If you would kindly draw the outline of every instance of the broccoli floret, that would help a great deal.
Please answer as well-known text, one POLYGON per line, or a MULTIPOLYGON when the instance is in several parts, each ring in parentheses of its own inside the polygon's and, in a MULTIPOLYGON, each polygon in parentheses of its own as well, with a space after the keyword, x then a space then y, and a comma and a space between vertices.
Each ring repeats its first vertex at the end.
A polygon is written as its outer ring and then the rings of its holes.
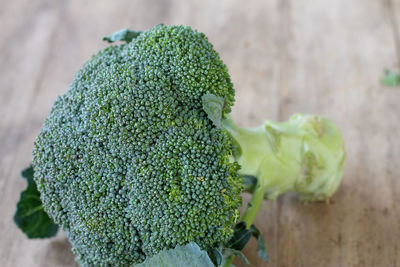
POLYGON ((148 31, 142 33, 130 43, 108 47, 91 58, 77 74, 68 92, 57 99, 36 141, 33 154, 34 178, 38 186, 45 210, 68 235, 78 262, 83 266, 124 266, 141 262, 163 249, 195 242, 204 250, 228 241, 232 234, 232 228, 238 218, 242 187, 238 172, 238 164, 229 160, 233 150, 233 143, 227 132, 214 126, 203 109, 201 99, 204 94, 213 94, 224 98, 224 112, 229 112, 234 100, 234 90, 226 67, 204 35, 188 27, 159 25, 148 31))

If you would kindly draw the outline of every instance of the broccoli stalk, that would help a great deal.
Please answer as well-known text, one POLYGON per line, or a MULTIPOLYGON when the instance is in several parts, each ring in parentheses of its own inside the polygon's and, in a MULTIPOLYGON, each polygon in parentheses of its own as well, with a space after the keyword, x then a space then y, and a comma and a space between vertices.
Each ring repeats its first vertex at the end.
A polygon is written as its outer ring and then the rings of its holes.
MULTIPOLYGON (((225 99, 212 94, 207 94, 202 97, 203 109, 215 126, 227 131, 231 136, 235 144, 232 161, 236 161, 241 167, 237 174, 249 179, 244 179, 245 189, 250 192, 261 202, 264 198, 274 200, 278 195, 288 192, 297 192, 303 202, 322 200, 328 201, 339 185, 342 177, 345 152, 343 140, 339 129, 331 120, 323 116, 295 114, 286 122, 279 123, 266 120, 262 126, 254 128, 246 128, 238 126, 228 113, 224 113, 225 99)), ((258 202, 253 204, 259 206, 258 202)))
MULTIPOLYGON (((260 126, 256 128, 245 128, 237 126, 229 115, 222 121, 222 127, 228 131, 236 142, 238 148, 234 158, 241 167, 239 174, 245 177, 255 177, 256 179, 245 179, 253 182, 247 185, 247 191, 252 193, 252 198, 241 220, 246 223, 247 230, 251 227, 263 200, 264 199, 274 200, 279 195, 286 192, 297 192, 300 199, 305 202, 312 201, 328 201, 339 185, 342 177, 345 154, 342 136, 336 125, 327 118, 320 116, 295 114, 286 122, 278 122, 266 121, 260 126)), ((231 256, 225 266, 229 266, 234 256, 231 256)))
MULTIPOLYGON (((238 163, 240 167, 238 174, 242 176, 245 190, 253 194, 252 198, 240 221, 237 232, 227 246, 240 251, 254 233, 255 226, 253 222, 264 199, 274 200, 279 195, 288 192, 297 192, 300 199, 305 202, 323 200, 328 201, 339 185, 342 177, 345 152, 342 136, 336 125, 329 119, 321 116, 297 114, 293 115, 287 122, 280 122, 265 121, 263 125, 255 128, 238 127, 228 113, 224 113, 225 99, 212 94, 207 94, 202 97, 203 109, 216 127, 228 133, 232 138, 235 148, 232 152, 231 161, 238 163), (240 245, 234 244, 240 240, 240 245)), ((225 262, 224 266, 229 266, 235 254, 231 254, 225 262)), ((259 252, 263 253, 263 248, 258 248, 259 252)), ((259 236, 258 229, 254 236, 259 236)), ((264 253, 263 260, 267 258, 264 253)))
POLYGON ((237 126, 230 117, 223 121, 223 126, 233 137, 239 146, 239 150, 235 158, 241 167, 239 173, 243 176, 253 176, 257 178, 257 184, 252 187, 250 191, 255 193, 260 188, 264 193, 264 198, 273 200, 279 195, 286 192, 297 192, 301 200, 305 202, 320 200, 328 200, 336 190, 341 180, 345 155, 343 142, 340 131, 334 123, 327 118, 320 116, 295 114, 286 122, 277 122, 267 121, 258 128, 245 128, 237 126))

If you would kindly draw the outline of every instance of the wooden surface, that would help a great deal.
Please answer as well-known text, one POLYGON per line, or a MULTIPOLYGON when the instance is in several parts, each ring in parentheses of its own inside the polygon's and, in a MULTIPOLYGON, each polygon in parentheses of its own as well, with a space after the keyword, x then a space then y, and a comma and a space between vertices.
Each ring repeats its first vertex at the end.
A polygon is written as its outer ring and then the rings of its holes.
POLYGON ((331 205, 319 204, 301 205, 293 194, 280 197, 275 203, 266 203, 256 221, 267 243, 271 261, 266 265, 257 259, 253 243, 244 250, 254 266, 305 266, 400 266, 400 87, 388 88, 380 85, 378 81, 385 67, 398 71, 400 47, 399 42, 400 0, 314 0, 261 0, 148 1, 126 0, 120 1, 2 0, 0 12, 0 235, 0 266, 8 267, 61 266, 76 266, 63 232, 52 240, 28 240, 15 226, 12 221, 15 205, 25 184, 18 173, 30 163, 33 142, 56 97, 66 91, 75 73, 88 58, 105 44, 100 38, 121 28, 146 29, 160 23, 190 25, 206 34, 228 66, 237 91, 237 101, 232 115, 244 125, 254 126, 266 119, 285 120, 294 112, 322 114, 331 117, 342 129, 348 152, 344 180, 331 205))

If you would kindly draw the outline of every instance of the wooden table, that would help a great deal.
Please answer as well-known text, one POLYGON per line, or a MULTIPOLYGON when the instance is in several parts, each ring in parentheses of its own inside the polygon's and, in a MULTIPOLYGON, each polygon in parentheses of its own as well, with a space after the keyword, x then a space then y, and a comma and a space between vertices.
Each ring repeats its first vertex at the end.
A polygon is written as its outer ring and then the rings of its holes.
MULTIPOLYGON (((399 32, 400 20, 400 0, 334 0, 330 1, 282 0, 222 0, 180 1, 176 0, 120 1, 2 0, 0 14, 1 37, 0 44, 0 266, 9 267, 56 266, 75 266, 69 245, 63 233, 51 240, 29 240, 13 225, 12 218, 19 193, 26 185, 20 177, 20 170, 29 164, 34 140, 56 97, 66 91, 75 73, 90 56, 105 45, 100 38, 121 28, 146 29, 160 23, 190 25, 206 34, 229 68, 237 93, 237 101, 232 115, 244 125, 253 126, 260 124, 264 119, 285 120, 294 112, 322 114, 331 117, 342 129, 347 149, 347 160, 343 182, 329 206, 323 203, 302 205, 293 194, 281 197, 273 203, 266 203, 256 221, 267 243, 271 261, 266 265, 257 259, 254 242, 244 250, 254 266, 333 266, 400 266, 400 87, 392 88, 380 85, 379 80, 385 68, 399 70, 400 60, 399 32)), ((245 266, 238 260, 237 266, 245 266)))

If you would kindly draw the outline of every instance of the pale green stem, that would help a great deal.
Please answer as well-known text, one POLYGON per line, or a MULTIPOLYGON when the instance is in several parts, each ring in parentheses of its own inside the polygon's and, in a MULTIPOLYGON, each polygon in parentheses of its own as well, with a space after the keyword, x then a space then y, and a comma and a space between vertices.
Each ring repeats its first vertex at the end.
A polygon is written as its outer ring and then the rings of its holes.
MULTIPOLYGON (((257 177, 255 187, 251 186, 249 190, 253 195, 251 200, 242 218, 248 229, 252 224, 264 198, 273 200, 281 194, 288 192, 297 192, 301 200, 305 201, 328 200, 336 190, 342 178, 345 155, 345 151, 342 138, 339 130, 335 124, 327 118, 320 116, 295 114, 286 122, 279 122, 265 121, 262 125, 256 128, 245 128, 237 126, 228 114, 222 121, 222 127, 230 133, 238 146, 238 150, 233 156, 234 160, 241 166, 240 175, 257 177)), ((225 267, 229 267, 235 256, 231 256, 226 262, 225 267)))
POLYGON ((253 222, 258 212, 264 198, 264 190, 259 183, 257 183, 250 202, 249 203, 247 208, 244 214, 243 213, 242 221, 246 223, 246 227, 248 230, 253 223, 253 222))

